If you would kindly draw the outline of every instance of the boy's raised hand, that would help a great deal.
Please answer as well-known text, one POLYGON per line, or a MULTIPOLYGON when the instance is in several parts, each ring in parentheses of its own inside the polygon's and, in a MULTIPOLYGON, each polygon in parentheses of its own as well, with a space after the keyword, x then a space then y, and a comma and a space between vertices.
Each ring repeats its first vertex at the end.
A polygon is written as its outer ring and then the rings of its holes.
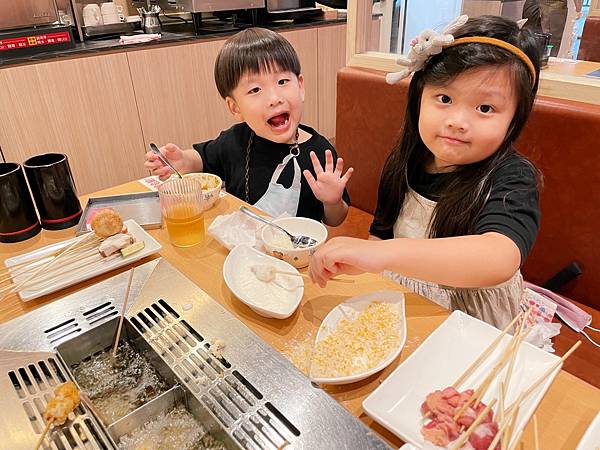
POLYGON ((303 173, 308 183, 316 198, 324 204, 329 205, 337 204, 341 201, 345 187, 353 172, 353 168, 349 168, 342 177, 343 165, 343 159, 338 157, 334 170, 333 156, 331 150, 326 150, 325 155, 325 168, 323 169, 320 162, 315 153, 311 150, 310 155, 316 176, 316 179, 309 170, 304 170, 303 173))
MULTIPOLYGON (((145 156, 146 160, 144 164, 144 167, 151 171, 152 175, 158 175, 160 180, 164 181, 169 178, 172 173, 172 170, 161 162, 157 155, 150 151, 148 151, 145 156)), ((164 146, 159 148, 162 154, 179 172, 185 173, 184 166, 184 155, 183 150, 176 145, 171 143, 169 143, 164 146)))

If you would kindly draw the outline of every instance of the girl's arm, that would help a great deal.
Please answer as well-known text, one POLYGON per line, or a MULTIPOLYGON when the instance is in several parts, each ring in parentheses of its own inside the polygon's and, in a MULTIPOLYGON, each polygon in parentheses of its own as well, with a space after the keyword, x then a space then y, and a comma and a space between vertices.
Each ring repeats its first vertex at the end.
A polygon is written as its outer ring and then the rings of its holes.
POLYGON ((509 279, 519 268, 521 259, 518 247, 510 238, 494 231, 482 234, 448 238, 426 239, 407 239, 403 238, 376 241, 342 237, 332 239, 317 250, 311 259, 310 270, 311 278, 323 287, 331 277, 341 273, 356 274, 364 272, 377 273, 387 269, 408 277, 454 287, 482 287, 493 286, 509 279))

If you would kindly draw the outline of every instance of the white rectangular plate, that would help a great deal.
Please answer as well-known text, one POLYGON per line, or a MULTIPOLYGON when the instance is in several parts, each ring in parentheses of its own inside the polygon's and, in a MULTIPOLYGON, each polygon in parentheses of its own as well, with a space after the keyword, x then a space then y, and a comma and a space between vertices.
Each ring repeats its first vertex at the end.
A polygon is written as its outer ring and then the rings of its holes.
POLYGON ((600 446, 600 411, 595 418, 589 426, 581 440, 578 445, 577 450, 597 450, 600 446))
MULTIPOLYGON (((424 443, 420 430, 424 420, 420 410, 421 405, 429 393, 452 385, 459 377, 478 357, 501 332, 488 324, 459 311, 455 311, 363 402, 363 408, 373 418, 405 441, 421 449, 424 443)), ((560 358, 526 343, 522 343, 514 366, 510 383, 506 396, 506 405, 512 404, 521 392, 525 390, 552 365, 560 358)), ((517 434, 526 424, 560 369, 559 366, 529 397, 521 406, 513 436, 517 434)), ((467 380, 459 389, 476 388, 494 365, 511 336, 504 335, 503 342, 467 380)), ((503 371, 491 385, 482 401, 486 403, 497 397, 498 387, 498 379, 504 380, 503 371)))
MULTIPOLYGON (((133 235, 136 241, 144 241, 145 245, 143 249, 124 258, 120 256, 112 259, 95 264, 87 270, 78 270, 76 262, 73 265, 73 269, 72 273, 57 276, 55 283, 49 282, 43 288, 37 289, 19 291, 18 294, 23 301, 28 301, 52 293, 107 272, 127 265, 159 251, 163 247, 133 220, 128 220, 124 222, 129 234, 133 235)), ((49 255, 71 244, 82 237, 80 237, 64 241, 44 247, 28 253, 10 258, 5 261, 5 265, 9 268, 17 264, 24 263, 35 260, 41 257, 49 255)), ((17 283, 25 278, 25 276, 16 276, 17 283)))

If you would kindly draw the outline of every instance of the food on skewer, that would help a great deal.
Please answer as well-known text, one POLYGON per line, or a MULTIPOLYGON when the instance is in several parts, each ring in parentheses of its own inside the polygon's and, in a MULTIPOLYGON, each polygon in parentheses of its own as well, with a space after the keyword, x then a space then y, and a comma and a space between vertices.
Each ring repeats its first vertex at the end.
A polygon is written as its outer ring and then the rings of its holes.
POLYGON ((267 264, 256 264, 251 267, 251 270, 255 275, 258 280, 262 281, 267 283, 275 280, 277 271, 275 267, 271 265, 267 264))
POLYGON ((130 245, 134 243, 134 239, 131 235, 123 233, 118 233, 107 238, 100 244, 99 249, 100 254, 105 257, 109 256, 130 245))
POLYGON ((91 222, 92 231, 100 238, 106 238, 121 232, 123 228, 123 218, 117 213, 110 209, 104 209, 97 212, 91 222))
MULTIPOLYGON (((459 437, 461 429, 470 427, 478 416, 483 412, 487 405, 481 402, 476 405, 471 405, 454 421, 454 415, 471 397, 474 393, 474 389, 467 389, 461 393, 452 387, 448 387, 443 390, 437 390, 427 395, 426 399, 421 406, 421 413, 432 419, 422 427, 421 432, 426 440, 438 446, 446 446, 459 437)), ((490 410, 470 436, 468 442, 473 449, 487 449, 498 431, 498 424, 494 421, 493 412, 490 410)))
POLYGON ((80 403, 80 391, 72 381, 68 381, 60 385, 54 390, 54 396, 49 400, 44 413, 44 417, 47 422, 56 425, 63 425, 69 416, 80 403))

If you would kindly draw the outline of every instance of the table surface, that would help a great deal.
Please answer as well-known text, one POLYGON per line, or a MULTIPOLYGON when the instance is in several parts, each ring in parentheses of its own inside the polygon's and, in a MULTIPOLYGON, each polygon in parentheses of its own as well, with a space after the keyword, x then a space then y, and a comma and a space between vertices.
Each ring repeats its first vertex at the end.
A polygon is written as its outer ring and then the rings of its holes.
MULTIPOLYGON (((268 343, 286 356, 300 368, 307 362, 311 336, 315 335, 320 323, 333 307, 353 296, 380 290, 398 290, 406 293, 407 340, 401 355, 385 370, 361 382, 343 386, 323 386, 325 390, 352 414, 374 430, 392 446, 398 447, 403 442, 368 416, 361 407, 364 399, 446 319, 449 312, 426 299, 378 275, 369 274, 353 277, 355 283, 329 283, 325 290, 307 281, 305 292, 300 308, 286 320, 266 319, 258 315, 235 298, 226 286, 222 276, 222 266, 228 251, 207 235, 204 244, 189 248, 177 248, 170 245, 166 229, 148 230, 163 246, 160 254, 268 343)), ((600 408, 600 390, 566 372, 560 371, 537 411, 541 448, 574 449, 600 408)), ((6 299, 0 307, 0 324, 127 269, 123 268, 30 302, 23 302, 15 295, 6 299)), ((61 231, 44 231, 37 236, 21 243, 0 245, 0 261, 74 236, 74 228, 61 231)), ((226 194, 205 214, 207 226, 215 217, 238 209, 243 202, 226 194)), ((145 187, 136 181, 92 194, 93 197, 146 191, 145 187)), ((534 448, 531 421, 522 438, 526 448, 534 448)), ((147 262, 155 256, 138 261, 136 265, 147 262)), ((83 206, 87 201, 87 195, 81 198, 83 206)), ((444 370, 436 367, 432 360, 432 370, 444 370)))

